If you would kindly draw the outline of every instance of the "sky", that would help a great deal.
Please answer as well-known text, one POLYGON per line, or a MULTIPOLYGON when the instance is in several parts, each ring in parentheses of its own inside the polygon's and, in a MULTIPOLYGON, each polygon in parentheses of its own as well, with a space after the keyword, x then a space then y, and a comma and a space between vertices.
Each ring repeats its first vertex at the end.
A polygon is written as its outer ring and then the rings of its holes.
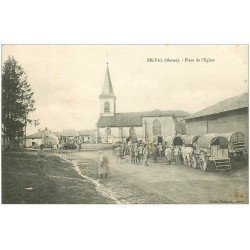
POLYGON ((248 91, 248 45, 243 45, 2 45, 2 64, 10 54, 21 64, 28 76, 28 80, 34 92, 34 97, 36 101, 36 110, 31 114, 31 118, 40 120, 39 127, 28 127, 27 134, 29 134, 46 127, 55 132, 67 129, 92 129, 96 127, 96 123, 100 113, 99 100, 104 81, 107 60, 108 61, 112 84, 117 99, 116 104, 117 112, 151 111, 156 109, 165 110, 182 110, 193 113, 216 103, 224 99, 241 94, 248 91), (212 62, 199 62, 195 60, 203 58, 210 58, 212 62), (179 63, 164 61, 168 59, 180 59, 179 63), (157 58, 159 62, 148 62, 150 58, 157 58))

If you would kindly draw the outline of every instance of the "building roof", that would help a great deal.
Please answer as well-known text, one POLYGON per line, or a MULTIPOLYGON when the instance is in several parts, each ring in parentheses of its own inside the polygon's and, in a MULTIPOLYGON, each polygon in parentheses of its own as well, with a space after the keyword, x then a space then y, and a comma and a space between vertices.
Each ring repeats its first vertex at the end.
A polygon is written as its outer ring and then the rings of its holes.
POLYGON ((77 131, 78 135, 80 135, 85 136, 83 135, 87 136, 93 134, 95 134, 95 130, 93 129, 85 129, 87 130, 83 130, 77 131))
POLYGON ((108 62, 107 65, 105 77, 102 93, 100 96, 101 97, 115 97, 113 90, 111 79, 109 71, 108 62))
POLYGON ((216 104, 202 110, 191 115, 187 117, 186 116, 186 120, 199 117, 208 116, 210 115, 217 114, 229 111, 236 110, 249 107, 248 106, 248 92, 247 92, 238 96, 232 97, 225 100, 221 101, 216 104))
POLYGON ((66 137, 73 137, 78 136, 78 134, 76 130, 74 129, 67 129, 69 130, 64 130, 60 132, 58 132, 58 135, 66 137))
POLYGON ((39 128, 38 132, 35 133, 30 135, 26 136, 27 139, 40 139, 44 136, 47 136, 57 138, 56 134, 47 129, 43 130, 40 130, 39 128))
POLYGON ((36 132, 36 133, 26 136, 26 139, 41 139, 42 137, 42 133, 40 132, 36 132))
POLYGON ((152 111, 138 112, 122 113, 118 113, 113 116, 101 116, 98 121, 97 124, 98 127, 123 127, 142 126, 143 124, 142 117, 162 117, 167 116, 180 117, 184 117, 190 114, 186 112, 179 110, 170 110, 164 111, 158 110, 154 110, 152 111))

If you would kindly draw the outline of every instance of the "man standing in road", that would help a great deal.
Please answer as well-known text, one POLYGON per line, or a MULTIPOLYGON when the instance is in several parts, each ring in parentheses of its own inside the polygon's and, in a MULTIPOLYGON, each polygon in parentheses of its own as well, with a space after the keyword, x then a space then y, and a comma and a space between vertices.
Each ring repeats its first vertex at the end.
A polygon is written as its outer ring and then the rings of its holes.
POLYGON ((157 162, 158 150, 157 144, 154 144, 152 148, 152 152, 153 162, 156 163, 157 162))
POLYGON ((178 146, 175 146, 174 150, 173 151, 175 163, 178 164, 180 160, 180 150, 178 146))
POLYGON ((142 143, 141 143, 138 149, 139 149, 139 162, 140 164, 142 160, 143 162, 143 152, 144 148, 142 143))
POLYGON ((189 146, 184 145, 186 146, 185 147, 183 151, 184 161, 184 165, 189 166, 187 167, 191 167, 191 159, 193 152, 193 148, 189 146))
POLYGON ((160 159, 163 155, 163 147, 161 143, 160 142, 158 146, 159 154, 160 159))
POLYGON ((122 163, 122 147, 120 143, 115 149, 115 154, 117 159, 117 163, 122 163))
POLYGON ((103 151, 100 151, 99 154, 100 155, 99 159, 99 163, 98 174, 100 177, 101 178, 105 177, 106 179, 107 177, 107 176, 109 169, 109 161, 107 157, 107 156, 104 155, 103 151))
POLYGON ((166 146, 165 153, 166 161, 166 165, 171 165, 172 157, 172 148, 171 150, 170 146, 166 146))
POLYGON ((145 160, 145 166, 148 166, 148 161, 150 153, 149 149, 149 145, 146 145, 146 146, 143 151, 143 156, 145 160))
POLYGON ((43 150, 44 146, 42 143, 40 146, 40 148, 37 152, 38 154, 39 170, 39 175, 45 175, 44 167, 45 165, 46 155, 43 150))

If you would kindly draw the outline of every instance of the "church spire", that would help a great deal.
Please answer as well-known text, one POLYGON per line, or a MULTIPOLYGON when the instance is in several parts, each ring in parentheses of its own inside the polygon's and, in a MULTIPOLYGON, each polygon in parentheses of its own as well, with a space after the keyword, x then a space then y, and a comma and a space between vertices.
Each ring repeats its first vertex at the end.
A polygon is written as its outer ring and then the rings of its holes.
POLYGON ((101 97, 115 97, 113 90, 111 79, 109 71, 108 63, 107 61, 107 66, 106 71, 104 83, 102 93, 100 96, 101 97))
POLYGON ((107 65, 105 77, 103 88, 101 95, 99 96, 100 100, 100 114, 103 116, 114 116, 116 113, 116 97, 115 97, 113 89, 110 75, 109 70, 108 63, 107 61, 107 65))

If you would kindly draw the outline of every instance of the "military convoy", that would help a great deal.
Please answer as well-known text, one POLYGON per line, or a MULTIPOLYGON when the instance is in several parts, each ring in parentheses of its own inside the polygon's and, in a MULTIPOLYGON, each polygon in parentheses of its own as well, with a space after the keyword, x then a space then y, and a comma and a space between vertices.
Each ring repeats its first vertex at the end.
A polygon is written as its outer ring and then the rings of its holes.
POLYGON ((230 133, 225 133, 221 134, 217 133, 206 134, 201 136, 193 135, 179 135, 168 139, 167 143, 171 144, 174 146, 181 146, 185 145, 193 148, 193 153, 190 158, 191 166, 195 168, 199 168, 203 171, 224 170, 231 170, 231 162, 236 161, 247 161, 247 154, 245 138, 244 134, 240 132, 234 132, 230 133))

